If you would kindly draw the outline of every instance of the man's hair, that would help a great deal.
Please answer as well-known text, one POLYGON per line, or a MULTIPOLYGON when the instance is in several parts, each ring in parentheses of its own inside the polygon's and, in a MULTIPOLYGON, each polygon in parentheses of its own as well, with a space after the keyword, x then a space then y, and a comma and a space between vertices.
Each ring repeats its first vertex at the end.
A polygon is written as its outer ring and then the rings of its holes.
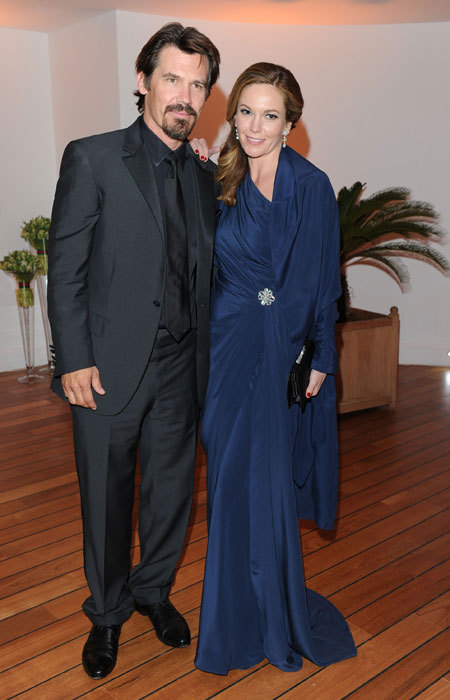
MULTIPOLYGON (((206 97, 208 97, 211 89, 219 76, 220 53, 210 39, 193 27, 184 27, 180 23, 174 22, 165 25, 151 37, 141 50, 136 60, 136 73, 145 73, 147 88, 149 84, 151 76, 158 64, 161 50, 167 46, 173 46, 186 53, 192 54, 196 53, 206 56, 208 60, 208 75, 206 89, 206 97)), ((133 94, 138 98, 137 103, 138 111, 142 113, 144 109, 145 96, 137 90, 133 94)))

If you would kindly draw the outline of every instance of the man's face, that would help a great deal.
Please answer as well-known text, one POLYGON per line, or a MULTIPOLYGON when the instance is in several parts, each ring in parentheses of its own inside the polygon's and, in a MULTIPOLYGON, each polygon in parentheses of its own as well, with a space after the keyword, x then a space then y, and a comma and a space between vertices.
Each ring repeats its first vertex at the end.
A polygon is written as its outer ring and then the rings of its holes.
POLYGON ((206 56, 196 53, 188 54, 169 44, 161 50, 158 64, 150 78, 150 83, 148 87, 145 73, 138 73, 138 91, 145 96, 144 119, 148 127, 165 143, 174 151, 188 136, 195 124, 206 100, 206 89, 208 73, 208 60, 206 56))

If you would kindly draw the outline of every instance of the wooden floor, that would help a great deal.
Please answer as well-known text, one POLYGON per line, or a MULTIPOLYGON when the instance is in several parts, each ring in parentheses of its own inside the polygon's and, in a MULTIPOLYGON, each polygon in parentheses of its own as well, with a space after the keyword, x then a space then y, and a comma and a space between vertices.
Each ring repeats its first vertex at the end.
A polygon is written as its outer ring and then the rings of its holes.
POLYGON ((67 406, 48 391, 48 383, 27 387, 16 382, 17 373, 0 374, 0 698, 25 698, 65 700, 88 696, 89 700, 134 700, 150 697, 160 700, 200 700, 217 697, 221 700, 272 700, 278 697, 307 700, 401 700, 450 698, 448 607, 449 603, 450 553, 450 369, 400 366, 397 410, 374 409, 340 418, 341 473, 339 515, 336 530, 330 535, 302 524, 304 564, 309 586, 332 600, 346 616, 358 647, 358 657, 322 670, 308 661, 298 673, 284 673, 265 662, 250 670, 231 672, 226 678, 200 672, 193 668, 206 541, 204 455, 198 455, 195 501, 188 537, 171 598, 186 616, 194 636, 192 647, 174 651, 158 642, 146 619, 136 614, 123 626, 118 664, 112 675, 100 683, 87 679, 80 665, 81 650, 90 624, 79 608, 87 593, 83 577, 81 521, 67 406))

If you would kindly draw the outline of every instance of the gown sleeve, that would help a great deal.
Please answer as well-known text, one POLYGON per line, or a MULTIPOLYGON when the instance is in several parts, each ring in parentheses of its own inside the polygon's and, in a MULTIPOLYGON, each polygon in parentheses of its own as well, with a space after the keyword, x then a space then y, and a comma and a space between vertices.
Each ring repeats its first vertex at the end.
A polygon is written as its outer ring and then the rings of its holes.
POLYGON ((314 297, 311 301, 314 307, 311 335, 316 345, 311 368, 328 374, 319 393, 308 405, 304 413, 300 416, 299 429, 293 456, 293 478, 297 486, 296 493, 298 517, 314 520, 320 528, 333 529, 337 499, 338 456, 335 381, 333 375, 337 370, 337 352, 335 342, 335 323, 338 317, 337 300, 341 294, 339 262, 340 231, 336 199, 328 177, 320 171, 304 182, 300 227, 303 231, 303 241, 307 242, 302 250, 302 257, 308 256, 308 283, 314 297))
POLYGON ((328 177, 321 173, 321 179, 314 178, 317 191, 311 202, 315 210, 306 213, 311 220, 319 222, 320 228, 317 232, 317 253, 320 257, 318 292, 316 302, 312 334, 315 344, 315 351, 312 363, 312 368, 328 374, 336 373, 338 364, 335 340, 335 324, 338 317, 337 301, 341 294, 339 258, 340 236, 339 219, 336 199, 328 177))

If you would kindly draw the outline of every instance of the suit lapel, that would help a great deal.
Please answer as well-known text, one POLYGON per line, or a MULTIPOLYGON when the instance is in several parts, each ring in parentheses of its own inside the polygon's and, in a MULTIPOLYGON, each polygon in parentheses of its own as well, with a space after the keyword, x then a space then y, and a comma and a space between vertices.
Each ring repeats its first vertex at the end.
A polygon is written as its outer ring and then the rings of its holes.
POLYGON ((122 159, 147 203, 158 227, 161 236, 163 237, 163 225, 162 216, 157 186, 149 156, 145 148, 138 118, 125 132, 125 136, 122 149, 126 152, 122 159))

